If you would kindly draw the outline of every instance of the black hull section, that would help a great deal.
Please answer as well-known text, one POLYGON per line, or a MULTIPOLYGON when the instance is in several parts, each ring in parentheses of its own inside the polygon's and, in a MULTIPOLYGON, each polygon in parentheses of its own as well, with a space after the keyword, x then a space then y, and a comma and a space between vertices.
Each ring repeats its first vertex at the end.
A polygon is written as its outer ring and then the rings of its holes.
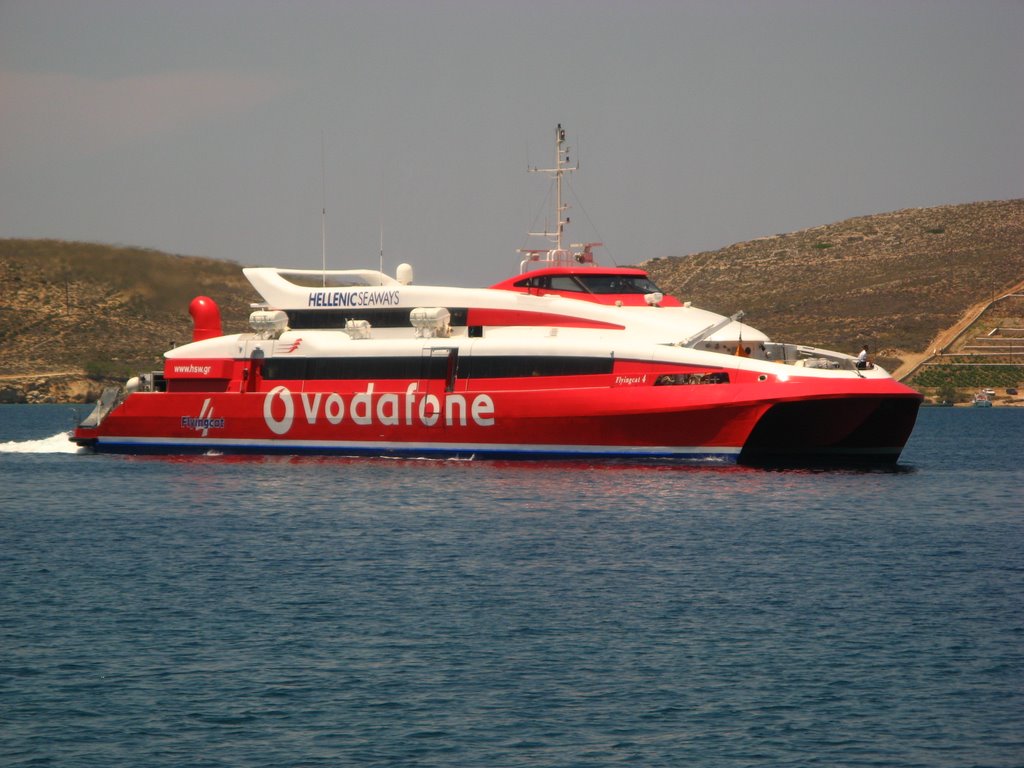
POLYGON ((891 465, 896 463, 913 429, 921 401, 920 397, 888 397, 849 397, 776 403, 762 416, 743 447, 738 460, 742 464, 758 466, 831 466, 891 465))

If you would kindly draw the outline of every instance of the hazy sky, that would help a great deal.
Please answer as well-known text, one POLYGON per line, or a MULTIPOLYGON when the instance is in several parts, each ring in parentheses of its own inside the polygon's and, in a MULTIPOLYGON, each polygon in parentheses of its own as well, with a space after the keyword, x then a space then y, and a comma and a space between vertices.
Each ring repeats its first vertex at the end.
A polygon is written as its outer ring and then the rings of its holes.
POLYGON ((488 284, 515 272, 527 230, 544 226, 549 180, 525 168, 552 163, 554 126, 563 123, 583 168, 571 177, 571 240, 604 240, 604 260, 628 264, 895 209, 1024 196, 1024 2, 917 0, 698 0, 615 2, 505 0, 392 2, 241 0, 0 0, 0 237, 47 237, 127 244, 264 265, 320 267, 323 175, 326 179, 328 266, 377 266, 381 226, 386 270, 409 260, 420 283, 488 284))

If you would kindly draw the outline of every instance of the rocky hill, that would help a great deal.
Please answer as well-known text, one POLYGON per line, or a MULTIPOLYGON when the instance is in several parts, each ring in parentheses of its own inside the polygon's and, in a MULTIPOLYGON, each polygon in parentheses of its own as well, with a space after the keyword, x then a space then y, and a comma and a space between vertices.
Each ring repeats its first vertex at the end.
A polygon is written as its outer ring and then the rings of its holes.
MULTIPOLYGON (((716 251, 656 259, 642 264, 663 289, 696 305, 728 315, 744 309, 747 321, 776 339, 852 351, 865 342, 883 351, 881 363, 891 370, 929 349, 935 340, 977 308, 1024 278, 1024 199, 900 211, 851 219, 821 227, 736 244, 716 251)), ((209 295, 220 305, 226 334, 245 330, 251 302, 260 300, 234 263, 126 247, 60 241, 0 239, 0 402, 83 401, 94 400, 103 385, 122 382, 136 372, 161 368, 163 351, 192 337, 187 305, 195 295, 209 295)), ((1006 316, 1000 322, 1013 325, 1019 320, 1006 316)), ((1003 302, 1000 311, 1016 305, 1003 302)))
POLYGON ((136 372, 162 368, 162 353, 174 344, 190 340, 192 323, 186 307, 195 295, 209 295, 219 303, 226 332, 238 332, 246 328, 250 302, 260 300, 234 263, 203 258, 172 255, 150 250, 64 241, 0 239, 0 349, 0 401, 86 401, 94 398, 106 383, 121 383, 136 372))
POLYGON ((854 218, 828 225, 736 244, 714 251, 651 260, 642 265, 665 291, 699 306, 728 315, 743 309, 746 321, 780 341, 792 341, 853 352, 864 342, 884 352, 886 367, 894 370, 905 355, 924 351, 943 330, 955 324, 970 307, 1009 289, 1024 278, 1024 199, 905 210, 854 218))

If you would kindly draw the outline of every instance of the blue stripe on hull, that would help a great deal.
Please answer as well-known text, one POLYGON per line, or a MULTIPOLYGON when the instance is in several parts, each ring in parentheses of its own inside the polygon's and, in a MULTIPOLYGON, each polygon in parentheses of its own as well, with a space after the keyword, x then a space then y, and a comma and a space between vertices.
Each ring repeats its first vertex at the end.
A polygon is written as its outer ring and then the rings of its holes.
POLYGON ((214 452, 227 454, 324 455, 374 457, 424 457, 450 459, 586 459, 667 460, 693 462, 735 463, 739 453, 739 448, 712 449, 697 447, 676 448, 662 447, 544 446, 458 445, 428 444, 397 447, 392 444, 386 445, 345 444, 326 441, 273 441, 265 443, 206 441, 167 441, 156 439, 127 440, 114 438, 100 438, 90 449, 99 453, 142 454, 184 454, 199 455, 214 452))

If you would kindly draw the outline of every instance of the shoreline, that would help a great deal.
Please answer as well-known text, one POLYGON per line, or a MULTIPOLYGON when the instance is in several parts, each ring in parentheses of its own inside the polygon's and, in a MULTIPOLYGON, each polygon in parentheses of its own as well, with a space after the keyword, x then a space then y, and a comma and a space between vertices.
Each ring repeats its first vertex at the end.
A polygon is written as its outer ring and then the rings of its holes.
POLYGON ((98 400, 104 388, 112 386, 123 386, 125 382, 121 379, 90 377, 80 372, 61 372, 57 373, 39 373, 23 375, 7 374, 0 376, 0 404, 90 404, 98 400))

